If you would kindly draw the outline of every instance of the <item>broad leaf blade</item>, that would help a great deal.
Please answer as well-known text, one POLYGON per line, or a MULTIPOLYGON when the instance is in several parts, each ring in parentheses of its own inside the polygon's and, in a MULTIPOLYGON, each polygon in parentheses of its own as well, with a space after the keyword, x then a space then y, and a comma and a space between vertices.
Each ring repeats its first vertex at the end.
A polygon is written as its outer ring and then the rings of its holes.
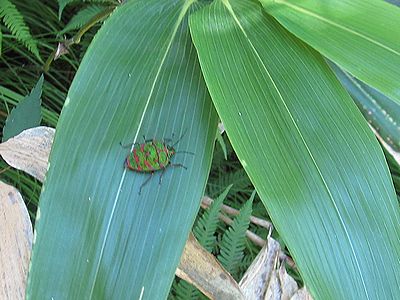
POLYGON ((280 23, 297 36, 305 41, 328 58, 359 79, 376 88, 400 104, 400 90, 399 86, 400 70, 400 9, 383 1, 364 0, 342 1, 329 0, 321 1, 272 0, 261 0, 267 12, 275 17, 280 23))
POLYGON ((262 13, 260 6, 251 1, 215 1, 212 5, 192 15, 190 21, 191 33, 198 52, 201 65, 211 96, 233 146, 246 171, 253 182, 275 225, 295 259, 307 286, 317 299, 399 298, 400 274, 396 271, 399 267, 399 209, 382 151, 357 108, 335 77, 320 55, 288 33, 272 18, 262 13))
POLYGON ((50 160, 50 166, 42 192, 27 295, 29 299, 52 298, 61 299, 162 299, 167 296, 181 254, 199 205, 209 171, 217 121, 216 115, 203 80, 195 51, 189 35, 186 16, 191 4, 187 1, 166 1, 160 6, 159 1, 130 1, 117 9, 101 28, 87 52, 69 92, 57 129, 50 160), (130 149, 121 148, 120 143, 141 142, 143 137, 160 139, 179 137, 186 132, 181 141, 174 147, 178 150, 191 151, 196 155, 177 154, 172 158, 173 163, 183 163, 188 169, 168 167, 160 185, 158 172, 138 196, 139 188, 150 175, 124 170, 124 160, 130 149))
POLYGON ((29 95, 28 95, 19 103, 16 106, 11 112, 7 118, 5 125, 3 129, 3 136, 2 141, 5 142, 10 138, 15 136, 19 134, 26 129, 38 126, 41 120, 41 101, 42 87, 44 78, 42 74, 41 76, 29 95))

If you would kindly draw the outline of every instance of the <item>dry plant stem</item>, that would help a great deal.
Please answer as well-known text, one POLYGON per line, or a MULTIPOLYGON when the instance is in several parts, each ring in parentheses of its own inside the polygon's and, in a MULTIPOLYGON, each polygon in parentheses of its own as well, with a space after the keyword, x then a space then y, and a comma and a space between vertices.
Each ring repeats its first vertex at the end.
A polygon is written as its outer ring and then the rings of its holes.
POLYGON ((297 270, 297 266, 296 264, 291 257, 287 256, 282 250, 279 255, 279 258, 280 260, 285 262, 291 269, 296 270, 297 270))
POLYGON ((0 175, 1 174, 7 171, 12 167, 9 166, 0 171, 0 175))
POLYGON ((73 37, 59 44, 57 48, 50 55, 45 63, 43 68, 46 73, 48 71, 51 63, 62 55, 67 53, 70 46, 74 44, 79 44, 80 41, 83 35, 98 22, 103 20, 111 14, 114 10, 116 6, 110 6, 90 19, 73 37))
MULTIPOLYGON (((265 220, 257 217, 251 216, 250 218, 250 222, 254 224, 262 227, 267 229, 271 229, 273 228, 273 224, 272 223, 265 220)), ((233 208, 229 206, 223 204, 221 208, 224 212, 230 215, 234 215, 235 216, 239 214, 239 210, 233 208)), ((214 200, 206 196, 202 198, 201 207, 204 209, 208 208, 212 203, 214 200)))

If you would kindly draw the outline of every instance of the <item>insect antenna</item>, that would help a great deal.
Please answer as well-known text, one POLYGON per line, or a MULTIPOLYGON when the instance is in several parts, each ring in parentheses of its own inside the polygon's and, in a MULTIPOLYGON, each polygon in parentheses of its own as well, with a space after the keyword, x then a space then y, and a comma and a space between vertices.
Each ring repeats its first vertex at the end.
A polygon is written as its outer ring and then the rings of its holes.
POLYGON ((175 154, 179 153, 183 153, 188 154, 195 155, 195 153, 187 151, 176 151, 175 154))
POLYGON ((181 136, 171 147, 173 147, 179 143, 186 134, 187 132, 187 128, 185 131, 181 136))

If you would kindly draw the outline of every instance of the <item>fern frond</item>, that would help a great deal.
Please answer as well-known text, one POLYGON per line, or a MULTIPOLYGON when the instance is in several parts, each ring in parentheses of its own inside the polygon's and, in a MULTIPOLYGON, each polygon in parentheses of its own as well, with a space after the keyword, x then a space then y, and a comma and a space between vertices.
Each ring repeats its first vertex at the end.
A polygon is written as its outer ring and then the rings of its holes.
MULTIPOLYGON (((223 190, 223 188, 230 184, 233 184, 233 187, 231 191, 232 194, 239 192, 243 192, 244 191, 251 186, 251 182, 243 168, 236 171, 219 174, 221 175, 212 182, 209 182, 207 186, 207 192, 209 196, 213 198, 223 190)), ((251 189, 248 193, 250 194, 251 189)))
POLYGON ((183 280, 181 280, 176 284, 174 285, 175 299, 180 300, 197 300, 201 296, 201 292, 196 288, 194 286, 183 280))
POLYGON ((193 230, 194 235, 199 242, 207 251, 211 252, 214 246, 216 239, 214 235, 218 225, 219 220, 218 216, 223 202, 232 186, 233 185, 229 185, 224 191, 224 192, 219 195, 217 199, 215 199, 210 207, 204 213, 201 217, 197 222, 193 230))
POLYGON ((61 19, 61 16, 64 9, 68 4, 75 2, 84 2, 101 3, 111 3, 115 4, 116 2, 117 1, 107 0, 87 0, 83 1, 75 0, 58 0, 59 8, 59 19, 61 19))
POLYGON ((91 19, 105 9, 105 7, 100 5, 91 5, 81 10, 76 14, 72 17, 68 24, 65 27, 59 34, 63 34, 72 30, 77 29, 81 27, 85 24, 91 19))
POLYGON ((5 25, 10 31, 15 38, 19 41, 31 52, 40 60, 40 55, 37 46, 37 42, 31 35, 29 29, 26 24, 21 13, 18 10, 14 4, 9 0, 0 0, 0 19, 3 19, 5 25))
POLYGON ((245 248, 246 244, 246 238, 245 233, 249 226, 251 213, 252 213, 252 204, 255 196, 255 192, 254 190, 250 198, 244 205, 240 210, 239 214, 234 220, 231 227, 224 233, 220 246, 220 254, 218 255, 218 259, 221 263, 232 276, 237 277, 236 275, 239 270, 240 265, 243 258, 243 252, 245 248))

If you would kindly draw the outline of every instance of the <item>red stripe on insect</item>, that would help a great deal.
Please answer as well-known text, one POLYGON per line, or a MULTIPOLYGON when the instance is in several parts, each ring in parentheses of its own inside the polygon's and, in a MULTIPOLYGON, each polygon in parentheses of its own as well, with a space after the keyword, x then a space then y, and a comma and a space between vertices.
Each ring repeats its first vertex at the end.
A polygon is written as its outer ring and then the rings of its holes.
POLYGON ((154 170, 153 166, 151 165, 149 161, 145 160, 144 162, 148 169, 149 168, 150 170, 154 170))
POLYGON ((136 169, 139 171, 143 170, 142 169, 139 162, 139 157, 136 152, 136 149, 133 149, 133 153, 136 164, 136 169))
POLYGON ((144 143, 140 145, 140 148, 141 152, 144 152, 144 148, 145 144, 144 143))

